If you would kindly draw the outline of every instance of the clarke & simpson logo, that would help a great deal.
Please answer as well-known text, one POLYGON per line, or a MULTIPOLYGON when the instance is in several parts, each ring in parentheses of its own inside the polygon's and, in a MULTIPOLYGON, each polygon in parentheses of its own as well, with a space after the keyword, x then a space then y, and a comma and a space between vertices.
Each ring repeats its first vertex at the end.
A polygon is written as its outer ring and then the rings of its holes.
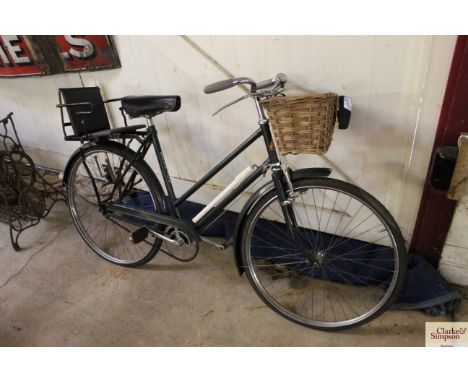
POLYGON ((468 346, 468 323, 464 322, 426 322, 426 346, 448 347, 461 346, 468 346))

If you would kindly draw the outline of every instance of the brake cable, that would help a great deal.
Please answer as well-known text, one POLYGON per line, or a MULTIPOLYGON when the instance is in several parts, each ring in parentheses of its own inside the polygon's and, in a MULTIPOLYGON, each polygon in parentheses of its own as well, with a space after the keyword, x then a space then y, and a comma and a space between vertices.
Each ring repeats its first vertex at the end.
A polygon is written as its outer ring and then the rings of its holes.
POLYGON ((255 97, 257 96, 263 98, 270 98, 281 95, 281 96, 285 96, 286 95, 278 91, 281 89, 281 86, 276 86, 272 89, 248 94, 241 97, 223 106, 214 113, 211 115, 214 116, 218 114, 218 113, 227 108, 243 100, 251 97, 255 97))

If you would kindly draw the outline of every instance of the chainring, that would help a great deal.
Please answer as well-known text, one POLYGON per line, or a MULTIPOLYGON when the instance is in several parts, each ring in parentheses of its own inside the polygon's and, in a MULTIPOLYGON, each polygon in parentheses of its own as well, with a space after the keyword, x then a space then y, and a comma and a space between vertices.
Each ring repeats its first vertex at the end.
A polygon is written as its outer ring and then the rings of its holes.
POLYGON ((192 260, 197 256, 199 248, 199 243, 190 239, 186 233, 175 227, 170 226, 165 229, 165 235, 171 239, 179 242, 181 244, 177 245, 166 241, 165 240, 164 245, 167 255, 179 261, 184 262, 188 262, 192 260))

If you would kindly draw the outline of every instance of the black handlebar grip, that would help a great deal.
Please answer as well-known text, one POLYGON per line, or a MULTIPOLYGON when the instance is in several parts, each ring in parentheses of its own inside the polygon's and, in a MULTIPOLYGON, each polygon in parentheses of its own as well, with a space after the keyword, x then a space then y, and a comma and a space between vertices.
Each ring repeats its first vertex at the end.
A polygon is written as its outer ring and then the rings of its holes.
POLYGON ((226 79, 228 80, 224 80, 213 83, 209 85, 205 86, 204 91, 205 94, 209 94, 217 92, 228 89, 236 85, 235 80, 233 79, 226 79))

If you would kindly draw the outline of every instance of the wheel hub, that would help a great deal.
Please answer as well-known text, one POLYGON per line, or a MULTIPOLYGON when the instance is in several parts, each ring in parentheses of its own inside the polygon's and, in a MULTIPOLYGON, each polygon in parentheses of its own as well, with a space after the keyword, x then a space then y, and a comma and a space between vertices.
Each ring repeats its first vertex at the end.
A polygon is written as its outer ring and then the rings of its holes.
POLYGON ((321 266, 324 262, 327 256, 327 253, 324 251, 323 250, 315 252, 315 263, 319 266, 321 266))
POLYGON ((325 261, 327 256, 327 252, 323 250, 305 250, 304 253, 305 256, 309 262, 313 267, 319 267, 323 265, 325 261))

